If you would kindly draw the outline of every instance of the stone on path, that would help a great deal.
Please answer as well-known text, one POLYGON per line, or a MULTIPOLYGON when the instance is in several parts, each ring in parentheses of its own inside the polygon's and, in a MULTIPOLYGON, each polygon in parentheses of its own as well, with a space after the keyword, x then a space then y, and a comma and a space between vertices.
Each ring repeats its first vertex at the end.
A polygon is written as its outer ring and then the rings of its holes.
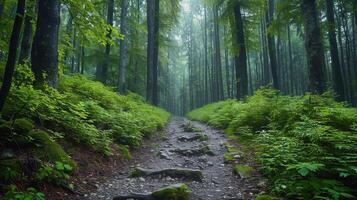
POLYGON ((213 156, 215 155, 211 149, 208 145, 203 145, 197 148, 191 149, 177 149, 171 150, 171 151, 176 153, 180 155, 187 156, 195 156, 208 155, 213 156))
POLYGON ((153 170, 145 169, 138 167, 131 172, 130 177, 134 178, 135 177, 144 177, 160 175, 163 176, 167 176, 173 178, 183 178, 189 180, 197 181, 198 182, 202 182, 203 176, 202 172, 198 170, 187 169, 183 168, 175 168, 159 170, 153 170))
POLYGON ((186 184, 176 184, 174 185, 170 185, 170 186, 159 189, 148 194, 133 194, 121 196, 117 196, 112 199, 114 200, 127 200, 131 199, 140 200, 189 200, 191 191, 189 189, 186 184))

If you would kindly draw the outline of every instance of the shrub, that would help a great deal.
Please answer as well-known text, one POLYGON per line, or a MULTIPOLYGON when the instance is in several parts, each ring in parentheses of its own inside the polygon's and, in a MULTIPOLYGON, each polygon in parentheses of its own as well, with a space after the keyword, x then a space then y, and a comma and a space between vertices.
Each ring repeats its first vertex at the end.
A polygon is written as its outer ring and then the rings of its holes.
POLYGON ((253 145, 257 160, 261 165, 260 171, 269 178, 271 184, 270 191, 273 195, 280 196, 289 199, 347 199, 354 198, 357 192, 351 188, 356 188, 357 170, 356 164, 357 156, 357 133, 356 129, 357 109, 348 107, 342 103, 338 103, 332 99, 331 95, 327 94, 321 96, 308 94, 304 96, 292 97, 279 95, 275 90, 264 89, 257 91, 255 95, 239 102, 230 100, 209 105, 191 112, 187 115, 192 119, 206 121, 218 128, 228 129, 230 133, 235 133, 239 135, 248 135, 252 137, 244 137, 253 145))

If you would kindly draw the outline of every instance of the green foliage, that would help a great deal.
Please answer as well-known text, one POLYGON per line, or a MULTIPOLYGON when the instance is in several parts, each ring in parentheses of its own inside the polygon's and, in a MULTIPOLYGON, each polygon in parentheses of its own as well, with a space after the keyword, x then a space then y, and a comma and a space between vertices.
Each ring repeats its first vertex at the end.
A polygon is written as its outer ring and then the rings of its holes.
POLYGON ((144 103, 141 99, 134 95, 126 96, 118 95, 109 88, 98 82, 91 81, 81 76, 75 76, 73 77, 64 77, 60 83, 59 91, 49 88, 43 90, 39 90, 27 85, 17 87, 12 89, 3 112, 4 117, 15 115, 19 117, 29 118, 39 122, 41 126, 55 132, 63 133, 66 139, 90 146, 96 150, 107 155, 111 154, 109 146, 113 141, 127 145, 138 146, 143 136, 149 135, 158 129, 163 127, 168 120, 170 116, 167 112, 144 103))
POLYGON ((257 160, 261 165, 261 172, 270 179, 271 186, 270 190, 272 194, 289 199, 350 199, 356 195, 356 191, 351 189, 356 187, 354 181, 357 177, 356 163, 357 159, 357 134, 356 130, 357 112, 356 108, 350 108, 341 103, 336 103, 329 94, 318 96, 309 94, 299 97, 281 96, 276 91, 268 89, 258 90, 255 95, 240 102, 230 100, 209 105, 191 112, 187 115, 192 119, 205 121, 216 127, 229 130, 226 131, 248 137, 242 137, 253 146, 256 152, 257 160))
POLYGON ((7 192, 3 198, 3 200, 45 200, 45 195, 42 193, 33 188, 29 188, 24 192, 19 192, 15 186, 11 186, 10 190, 7 192))
POLYGON ((54 165, 50 164, 43 164, 41 168, 36 172, 35 176, 37 180, 42 181, 46 181, 57 185, 61 185, 65 183, 70 177, 70 173, 72 172, 73 168, 68 164, 67 164, 57 161, 54 165))

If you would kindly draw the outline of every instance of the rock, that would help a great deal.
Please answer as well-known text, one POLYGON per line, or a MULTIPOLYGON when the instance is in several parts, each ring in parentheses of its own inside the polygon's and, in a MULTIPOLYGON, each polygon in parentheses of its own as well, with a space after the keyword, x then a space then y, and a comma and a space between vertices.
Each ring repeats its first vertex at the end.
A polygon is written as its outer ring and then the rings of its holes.
POLYGON ((169 154, 170 153, 164 150, 162 150, 158 152, 158 156, 163 159, 170 160, 172 160, 169 154))
POLYGON ((199 140, 202 141, 206 141, 208 140, 208 136, 203 134, 196 134, 192 136, 182 136, 178 138, 178 141, 183 142, 190 142, 199 140))
POLYGON ((10 159, 14 157, 15 155, 14 151, 11 149, 5 149, 1 152, 0 159, 10 159))
POLYGON ((237 176, 238 174, 240 178, 245 179, 243 178, 248 178, 252 176, 253 168, 249 166, 241 165, 236 165, 234 168, 234 172, 237 176))
POLYGON ((191 192, 187 186, 188 185, 182 184, 176 184, 170 186, 159 189, 148 194, 133 194, 122 196, 118 196, 113 198, 113 200, 127 200, 131 199, 142 200, 189 200, 189 197, 191 192))
POLYGON ((194 149, 177 149, 171 150, 174 152, 181 155, 186 156, 195 156, 208 155, 213 156, 215 155, 209 146, 210 145, 204 145, 194 149))
POLYGON ((172 178, 182 178, 186 179, 191 180, 202 182, 203 176, 202 172, 198 170, 187 169, 181 168, 175 168, 159 170, 151 170, 140 168, 136 168, 131 172, 130 177, 140 177, 157 176, 155 175, 164 176, 168 176, 172 178))

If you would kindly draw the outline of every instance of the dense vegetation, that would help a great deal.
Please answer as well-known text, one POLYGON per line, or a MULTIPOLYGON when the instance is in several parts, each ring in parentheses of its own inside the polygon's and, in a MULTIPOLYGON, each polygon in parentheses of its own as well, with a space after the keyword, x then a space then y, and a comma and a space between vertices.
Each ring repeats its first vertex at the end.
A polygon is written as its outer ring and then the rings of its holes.
POLYGON ((188 113, 190 119, 207 122, 215 127, 226 130, 227 134, 237 135, 237 142, 245 145, 256 153, 256 160, 260 165, 260 170, 270 181, 270 191, 273 195, 287 199, 352 199, 356 197, 357 159, 357 109, 348 107, 341 103, 337 103, 328 93, 322 96, 310 95, 293 97, 280 95, 277 91, 269 89, 260 89, 256 94, 241 101, 231 100, 214 103, 188 113))
POLYGON ((170 115, 165 111, 146 104, 139 95, 131 94, 125 96, 119 95, 109 88, 98 82, 91 81, 82 76, 62 77, 60 81, 58 90, 47 87, 41 90, 35 89, 32 85, 34 78, 27 66, 19 66, 15 74, 15 85, 11 91, 2 113, 0 146, 3 151, 0 166, 0 179, 4 189, 11 188, 5 199, 12 199, 17 193, 14 188, 17 183, 36 183, 36 185, 29 184, 33 187, 47 182, 58 185, 69 184, 68 180, 72 171, 76 169, 76 164, 62 146, 79 145, 86 146, 94 151, 110 156, 114 150, 120 152, 126 156, 129 147, 134 147, 139 145, 142 139, 165 125, 170 115))

